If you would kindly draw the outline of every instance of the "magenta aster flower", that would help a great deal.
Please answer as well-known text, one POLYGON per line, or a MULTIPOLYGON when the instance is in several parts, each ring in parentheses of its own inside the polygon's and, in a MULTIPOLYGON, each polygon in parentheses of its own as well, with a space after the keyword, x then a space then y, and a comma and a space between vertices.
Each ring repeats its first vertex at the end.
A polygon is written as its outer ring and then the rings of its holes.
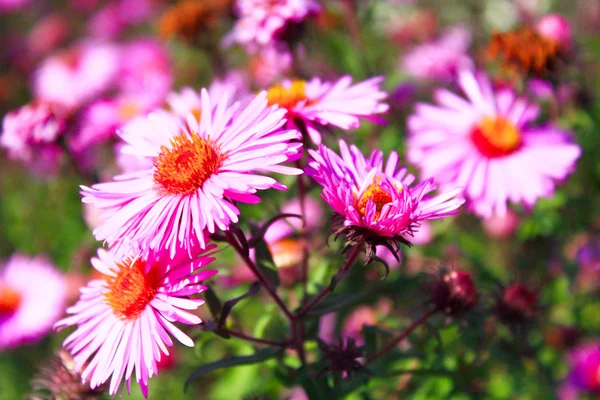
POLYGON ((0 349, 12 348, 22 344, 34 342, 40 339, 48 333, 64 311, 66 304, 66 284, 63 276, 49 261, 42 257, 29 258, 19 254, 14 254, 0 271, 0 349))
POLYGON ((45 101, 57 103, 70 109, 77 108, 100 95, 114 84, 118 76, 120 52, 118 46, 107 44, 86 43, 77 46, 49 58, 44 61, 35 73, 34 86, 34 91, 37 98, 45 101))
POLYGON ((132 247, 145 251, 167 248, 173 253, 180 243, 186 249, 192 238, 199 236, 204 246, 203 232, 207 231, 213 233, 218 229, 227 230, 230 223, 238 221, 239 210, 233 202, 258 203, 257 191, 271 188, 286 190, 285 186, 273 179, 256 173, 275 172, 285 174, 301 174, 301 170, 280 165, 282 163, 300 155, 301 143, 289 141, 300 139, 298 131, 280 129, 285 122, 285 110, 267 106, 266 93, 260 93, 245 109, 239 110, 239 103, 228 106, 228 99, 223 96, 213 108, 208 93, 203 89, 200 122, 192 115, 188 115, 187 124, 179 124, 179 118, 164 111, 150 114, 147 118, 137 120, 119 134, 128 143, 121 151, 153 160, 152 168, 117 177, 114 182, 97 184, 90 188, 82 187, 83 200, 106 210, 106 221, 93 232, 98 240, 106 240, 118 255, 123 255, 132 247))
POLYGON ((40 151, 50 148, 56 149, 60 154, 60 149, 56 142, 64 132, 66 127, 66 116, 63 109, 59 105, 43 102, 33 102, 6 114, 3 120, 2 133, 0 137, 0 146, 6 148, 10 157, 15 159, 19 159, 26 162, 34 162, 40 151))
POLYGON ((437 182, 446 187, 464 186, 467 200, 478 215, 489 217, 495 214, 504 215, 507 210, 507 201, 533 206, 537 198, 552 196, 556 181, 563 180, 573 171, 575 162, 581 153, 579 146, 570 142, 569 133, 552 125, 536 126, 531 123, 541 114, 539 107, 518 96, 510 89, 494 90, 486 76, 476 75, 470 71, 462 71, 459 75, 458 84, 466 94, 467 100, 445 89, 436 90, 435 97, 439 105, 418 104, 414 113, 408 120, 409 137, 408 144, 408 159, 420 166, 423 177, 435 177, 437 182))
MULTIPOLYGON (((188 251, 178 251, 173 258, 166 251, 152 252, 146 260, 132 255, 119 260, 103 249, 98 250, 98 257, 91 260, 93 267, 102 274, 102 279, 93 280, 81 290, 81 296, 78 302, 66 311, 72 315, 56 323, 55 328, 60 329, 77 325, 76 330, 65 339, 63 345, 74 357, 75 370, 81 373, 82 379, 89 382, 91 389, 97 388, 110 379, 109 393, 114 396, 124 379, 129 392, 133 371, 145 397, 149 378, 158 373, 157 364, 163 356, 169 354, 167 347, 173 346, 172 336, 185 345, 193 348, 193 341, 173 323, 196 325, 202 322, 200 317, 186 310, 195 310, 205 302, 201 299, 192 299, 187 296, 203 292, 207 288, 199 283, 216 274, 215 270, 199 270, 215 259, 203 253, 198 254, 198 245, 194 244, 194 257, 188 256, 188 251)), ((215 245, 207 245, 204 251, 214 250, 215 245)))
POLYGON ((438 39, 418 45, 403 57, 402 62, 402 66, 405 71, 412 76, 423 79, 429 79, 447 81, 451 81, 455 76, 458 70, 465 68, 471 68, 473 63, 467 53, 471 40, 471 36, 469 31, 460 27, 455 27, 447 32, 438 39))
POLYGON ((594 396, 600 395, 600 342, 596 341, 579 346, 570 352, 568 358, 571 369, 566 381, 562 384, 559 393, 560 400, 576 400, 583 394, 594 396))
POLYGON ((442 193, 432 198, 424 197, 436 188, 432 178, 410 188, 416 178, 408 173, 406 168, 398 168, 398 153, 392 152, 384 165, 382 152, 374 151, 368 159, 353 144, 349 149, 345 141, 339 141, 341 157, 325 146, 321 145, 318 151, 308 150, 312 158, 305 172, 314 178, 324 188, 321 196, 334 210, 342 224, 337 233, 345 236, 349 244, 356 244, 365 241, 368 245, 369 256, 374 255, 376 245, 383 245, 396 251, 399 243, 410 244, 409 239, 422 221, 456 214, 464 200, 455 197, 461 192, 460 188, 442 193))
POLYGON ((318 2, 314 0, 237 0, 234 5, 239 18, 234 27, 233 31, 226 36, 224 43, 228 45, 238 43, 250 51, 255 51, 259 48, 269 45, 278 40, 279 36, 288 25, 293 23, 297 24, 303 21, 307 16, 318 13, 321 8, 318 2))
POLYGON ((298 80, 286 81, 269 89, 268 94, 269 104, 276 104, 288 110, 288 123, 291 127, 304 126, 311 139, 318 145, 321 141, 321 135, 317 129, 318 125, 332 125, 345 130, 359 128, 361 118, 373 120, 377 122, 383 121, 375 115, 386 112, 389 108, 387 104, 380 102, 388 96, 379 88, 384 77, 375 77, 359 83, 352 85, 352 77, 344 76, 334 83, 330 82, 322 82, 318 77, 308 81, 298 80))

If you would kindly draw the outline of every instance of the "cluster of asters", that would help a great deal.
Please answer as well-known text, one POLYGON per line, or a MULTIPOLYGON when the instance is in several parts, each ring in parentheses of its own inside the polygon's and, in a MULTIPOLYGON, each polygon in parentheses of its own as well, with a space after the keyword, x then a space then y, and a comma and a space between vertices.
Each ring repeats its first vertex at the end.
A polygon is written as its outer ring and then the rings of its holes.
MULTIPOLYGON (((366 156, 355 146, 340 139, 338 151, 324 143, 325 127, 352 131, 364 120, 379 121, 388 110, 380 76, 356 83, 347 75, 334 81, 287 79, 258 94, 216 83, 200 91, 189 88, 169 95, 171 80, 167 64, 150 43, 123 48, 82 44, 43 63, 35 77, 36 101, 4 117, 2 144, 12 156, 30 161, 33 152, 58 147, 68 125, 80 128, 66 143, 77 153, 116 131, 122 141, 117 154, 135 160, 135 164, 110 181, 82 187, 83 202, 102 210, 102 221, 92 234, 106 245, 90 262, 101 276, 82 287, 79 301, 66 311, 70 315, 54 324, 57 329, 76 327, 63 344, 72 357, 73 368, 92 390, 106 384, 112 396, 137 382, 147 397, 149 381, 176 340, 191 347, 194 341, 179 327, 203 322, 194 312, 204 301, 194 296, 207 289, 203 282, 217 273, 206 267, 215 259, 216 247, 208 238, 240 222, 239 203, 259 204, 259 191, 288 189, 271 174, 307 175, 322 187, 321 197, 333 210, 336 234, 341 235, 349 249, 365 249, 370 260, 381 245, 397 255, 399 243, 409 244, 424 222, 456 214, 463 203, 483 219, 507 215, 509 202, 532 207, 539 198, 552 196, 556 185, 571 173, 582 150, 570 140, 570 133, 550 123, 537 124, 541 108, 509 87, 497 85, 465 55, 470 38, 458 29, 420 51, 432 55, 439 46, 457 53, 443 53, 446 63, 418 69, 455 85, 455 90, 440 88, 434 92, 435 104, 418 103, 408 119, 407 159, 419 168, 421 180, 409 173, 397 151, 385 156, 379 149, 366 156), (128 71, 143 67, 142 79, 127 79, 128 71), (126 51, 130 66, 117 64, 118 52, 126 51), (106 103, 100 95, 116 89, 119 94, 106 103), (85 122, 98 116, 107 125, 85 122), (165 98, 170 107, 160 108, 165 98)), ((225 42, 239 42, 251 51, 279 44, 288 28, 320 10, 316 1, 240 0, 235 3, 240 18, 225 42)), ((23 300, 33 298, 19 289, 12 266, 19 259, 10 261, 0 280, 0 340, 31 319, 23 300)), ((474 305, 473 283, 459 272, 445 274, 432 302, 449 314, 474 305)), ((527 306, 528 297, 515 288, 505 296, 518 299, 527 306)), ((408 69, 419 61, 417 52, 405 62, 408 69)), ((506 307, 498 312, 509 316, 517 311, 506 307)), ((535 37, 549 37, 543 25, 535 37)), ((572 380, 582 385, 579 375, 572 380)))

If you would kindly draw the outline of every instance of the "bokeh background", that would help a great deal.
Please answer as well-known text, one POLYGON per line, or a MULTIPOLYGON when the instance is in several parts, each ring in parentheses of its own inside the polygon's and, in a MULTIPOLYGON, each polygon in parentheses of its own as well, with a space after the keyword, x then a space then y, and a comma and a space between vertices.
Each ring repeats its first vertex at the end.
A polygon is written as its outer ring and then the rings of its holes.
MULTIPOLYGON (((414 340, 406 356, 375 376, 347 399, 409 398, 414 399, 552 399, 569 370, 564 355, 575 342, 600 336, 600 145, 600 3, 596 0, 465 0, 362 0, 355 2, 355 19, 348 19, 348 1, 322 1, 323 12, 304 26, 298 37, 297 64, 286 69, 284 59, 261 60, 236 47, 222 48, 220 42, 236 20, 227 1, 220 12, 193 17, 193 11, 173 11, 180 3, 163 0, 89 0, 53 1, 35 0, 18 7, 0 6, 0 115, 19 107, 33 99, 32 78, 44 59, 85 39, 123 45, 142 38, 152 41, 166 53, 170 89, 207 86, 227 70, 238 71, 251 90, 262 89, 283 76, 335 78, 346 73, 359 80, 382 74, 390 108, 385 126, 366 123, 353 132, 336 132, 327 140, 331 144, 339 136, 367 151, 377 148, 405 155, 406 118, 417 100, 431 100, 432 89, 449 83, 414 77, 401 60, 418 45, 436 39, 451 27, 462 26, 470 35, 467 52, 480 65, 487 65, 484 54, 492 34, 528 24, 551 12, 563 14, 572 24, 574 43, 572 58, 565 60, 563 97, 538 97, 547 117, 571 131, 583 150, 575 172, 551 198, 539 200, 532 210, 512 206, 509 220, 484 222, 467 212, 432 225, 426 244, 403 250, 402 264, 381 282, 382 271, 373 266, 352 274, 341 290, 345 293, 370 293, 338 308, 337 315, 328 322, 333 337, 341 332, 359 332, 363 324, 380 324, 391 330, 405 327, 427 296, 423 283, 440 264, 470 271, 481 295, 479 307, 465 320, 432 324, 414 340), (494 302, 502 286, 518 281, 536 293, 539 307, 525 330, 499 324, 492 313, 494 302), (269 80, 263 70, 271 64, 280 67, 269 80), (420 370, 413 374, 385 374, 404 370, 420 370)), ((46 254, 67 278, 70 303, 76 300, 79 287, 91 277, 89 259, 100 245, 91 234, 95 216, 82 208, 78 186, 107 179, 117 171, 113 149, 116 138, 111 137, 83 155, 61 154, 56 171, 39 170, 0 151, 0 259, 5 260, 16 252, 32 255, 46 254), (81 156, 87 163, 70 159, 81 156)), ((226 340, 196 327, 187 330, 197 343, 192 350, 176 345, 172 364, 150 381, 150 399, 194 399, 291 398, 295 385, 282 379, 274 361, 213 372, 194 382, 185 393, 182 384, 195 367, 228 355, 252 353, 252 346, 240 341, 226 340)), ((0 352, 0 399, 19 399, 30 390, 29 382, 38 367, 59 348, 66 334, 51 334, 38 343, 0 352)), ((245 300, 233 313, 237 322, 255 335, 277 338, 285 333, 285 323, 275 306, 261 297, 245 300)), ((312 255, 309 287, 312 293, 332 275, 341 262, 336 256, 341 244, 324 245, 328 224, 322 224, 314 239, 321 242, 312 255)), ((218 258, 219 277, 212 282, 213 290, 224 299, 242 295, 249 285, 232 252, 227 248, 218 258)), ((261 221, 275 214, 296 193, 285 193, 264 193, 262 206, 242 208, 244 220, 261 221)), ((122 52, 118 62, 140 62, 134 52, 122 52)), ((284 292, 292 304, 300 296, 297 287, 284 292)), ((135 389, 131 398, 143 398, 135 389)), ((317 188, 309 193, 318 200, 317 188)), ((324 215, 331 214, 321 201, 324 215)), ((292 177, 282 181, 293 186, 292 177)))

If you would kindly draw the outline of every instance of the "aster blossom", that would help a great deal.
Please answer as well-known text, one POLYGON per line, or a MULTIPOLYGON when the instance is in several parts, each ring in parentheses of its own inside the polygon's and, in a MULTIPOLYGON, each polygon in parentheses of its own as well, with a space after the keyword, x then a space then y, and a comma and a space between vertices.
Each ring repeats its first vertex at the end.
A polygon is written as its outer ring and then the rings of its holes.
POLYGON ((570 367, 570 372, 565 380, 559 389, 558 398, 561 400, 575 400, 581 398, 586 395, 590 395, 592 399, 600 394, 600 342, 596 340, 579 346, 570 351, 568 355, 568 360, 570 367))
POLYGON ((383 81, 383 77, 375 77, 352 85, 352 76, 347 75, 334 82, 325 82, 316 77, 308 81, 298 79, 285 81, 270 88, 268 92, 269 104, 276 104, 288 110, 288 126, 293 127, 298 127, 307 132, 312 141, 317 144, 321 144, 321 136, 317 127, 331 125, 346 130, 359 128, 361 119, 384 122, 377 114, 385 113, 389 109, 388 105, 382 102, 388 95, 379 87, 383 81))
POLYGON ((55 328, 60 329, 76 326, 76 330, 65 339, 63 347, 72 354, 75 370, 80 373, 83 381, 88 381, 91 389, 95 389, 110 379, 109 394, 114 396, 124 380, 129 392, 134 369, 136 382, 140 385, 143 395, 148 396, 148 379, 158 373, 157 364, 163 356, 169 355, 168 347, 174 346, 171 336, 186 346, 193 347, 193 341, 173 323, 196 325, 203 321, 192 312, 205 302, 189 296, 203 292, 207 288, 200 283, 215 274, 216 270, 202 270, 205 266, 215 259, 205 252, 215 249, 216 245, 208 245, 202 252, 195 243, 193 252, 194 257, 190 257, 187 251, 178 251, 173 257, 166 251, 152 252, 144 259, 131 254, 120 260, 103 248, 98 251, 98 257, 91 260, 93 267, 102 274, 102 278, 91 281, 82 289, 79 301, 67 310, 69 316, 56 323, 55 328))
POLYGON ((39 256, 31 258, 20 254, 14 254, 0 271, 0 350, 16 347, 23 344, 37 341, 51 331, 53 325, 60 317, 66 305, 66 283, 64 277, 46 258, 39 256))
POLYGON ((180 118, 165 111, 156 112, 129 125, 119 134, 126 143, 121 152, 152 160, 152 168, 116 177, 114 182, 97 184, 90 187, 82 187, 83 200, 105 210, 106 221, 93 231, 97 240, 105 240, 116 253, 122 255, 131 247, 145 251, 166 248, 173 254, 179 245, 187 249, 192 238, 199 237, 204 247, 203 232, 213 233, 218 229, 227 230, 229 225, 238 221, 239 211, 233 201, 254 204, 260 202, 257 191, 271 188, 285 190, 285 186, 274 179, 254 172, 268 173, 301 174, 301 170, 279 164, 300 156, 299 131, 281 129, 285 121, 285 110, 267 106, 266 93, 261 93, 242 110, 238 102, 230 106, 227 96, 222 96, 214 107, 206 90, 201 91, 201 115, 200 120, 190 113, 184 125, 180 118))
POLYGON ((437 90, 434 95, 438 105, 419 104, 408 120, 409 137, 408 142, 408 159, 420 166, 423 177, 435 177, 437 182, 444 187, 465 186, 465 196, 476 214, 488 218, 494 215, 504 216, 507 211, 507 201, 532 207, 538 198, 551 196, 554 192, 556 182, 565 179, 574 169, 575 163, 581 152, 579 146, 571 142, 569 132, 552 125, 536 126, 532 123, 540 114, 539 106, 519 97, 509 88, 494 89, 486 76, 469 71, 460 71, 458 83, 465 94, 466 99, 444 89, 437 90))
POLYGON ((232 31, 226 37, 224 41, 225 45, 230 45, 234 43, 238 43, 250 51, 255 51, 259 48, 272 44, 277 41, 280 34, 289 24, 300 23, 307 17, 320 11, 321 7, 317 1, 313 0, 237 0, 234 7, 239 18, 232 31))
POLYGON ((305 172, 315 179, 323 188, 321 196, 334 210, 341 225, 337 233, 345 236, 350 245, 365 241, 368 246, 369 256, 374 255, 376 245, 383 245, 395 251, 398 243, 410 244, 409 240, 422 221, 439 218, 455 214, 465 201, 457 197, 462 189, 458 188, 440 194, 434 197, 425 196, 436 189, 432 178, 411 187, 416 178, 407 172, 406 167, 398 168, 399 156, 393 151, 384 165, 382 151, 374 151, 367 160, 355 145, 349 147, 344 141, 340 141, 340 156, 322 144, 318 151, 308 150, 312 158, 305 172))

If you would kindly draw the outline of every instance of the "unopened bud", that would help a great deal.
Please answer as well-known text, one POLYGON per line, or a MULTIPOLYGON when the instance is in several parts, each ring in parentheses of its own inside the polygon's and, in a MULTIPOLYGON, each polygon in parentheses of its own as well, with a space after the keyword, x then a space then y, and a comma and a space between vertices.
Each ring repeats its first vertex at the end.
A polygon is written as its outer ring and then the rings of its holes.
POLYGON ((535 316, 538 311, 538 300, 536 292, 528 289, 523 284, 515 283, 506 287, 497 301, 495 309, 497 315, 503 322, 519 324, 523 323, 535 316))
POLYGON ((558 43, 560 47, 563 51, 567 51, 571 48, 572 42, 572 31, 570 23, 562 15, 556 14, 550 14, 541 18, 537 23, 536 28, 539 34, 558 43))
POLYGON ((478 298, 475 286, 469 273, 464 271, 459 271, 454 270, 443 273, 433 287, 432 300, 438 309, 449 315, 456 315, 473 308, 477 303, 478 298))

